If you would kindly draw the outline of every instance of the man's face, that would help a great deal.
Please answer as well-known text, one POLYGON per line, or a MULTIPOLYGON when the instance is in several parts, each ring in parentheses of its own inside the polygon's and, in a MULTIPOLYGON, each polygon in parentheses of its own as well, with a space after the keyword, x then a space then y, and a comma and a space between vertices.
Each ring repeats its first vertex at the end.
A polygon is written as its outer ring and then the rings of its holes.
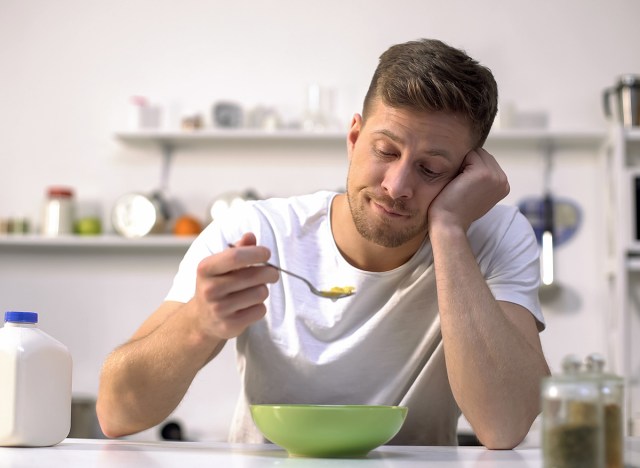
POLYGON ((359 115, 354 116, 349 136, 349 155, 350 163, 347 184, 347 197, 356 229, 367 240, 384 247, 397 247, 411 240, 420 241, 426 236, 428 225, 427 211, 431 203, 440 192, 458 173, 465 155, 472 149, 472 142, 470 126, 465 119, 456 114, 436 112, 426 113, 390 107, 379 101, 372 108, 366 122, 362 123, 359 115))

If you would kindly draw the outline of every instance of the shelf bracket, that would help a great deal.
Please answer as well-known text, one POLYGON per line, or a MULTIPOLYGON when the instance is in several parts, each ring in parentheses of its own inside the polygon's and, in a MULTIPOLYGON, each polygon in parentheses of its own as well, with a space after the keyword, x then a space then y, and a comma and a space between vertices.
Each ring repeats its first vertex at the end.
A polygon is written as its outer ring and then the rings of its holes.
POLYGON ((174 149, 173 145, 167 142, 161 142, 162 156, 162 161, 160 177, 159 189, 162 193, 166 193, 168 190, 170 174, 171 167, 173 156, 174 149))
POLYGON ((551 181, 554 168, 554 160, 555 146, 553 141, 549 140, 546 140, 541 143, 541 148, 543 159, 543 186, 545 195, 550 194, 551 192, 552 181, 551 181))

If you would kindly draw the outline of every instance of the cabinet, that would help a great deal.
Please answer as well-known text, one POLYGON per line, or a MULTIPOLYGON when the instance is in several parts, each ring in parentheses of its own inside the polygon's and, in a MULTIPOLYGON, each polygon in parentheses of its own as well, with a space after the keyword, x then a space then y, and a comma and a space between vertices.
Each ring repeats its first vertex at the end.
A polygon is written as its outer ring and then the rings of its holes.
POLYGON ((614 370, 626 378, 626 415, 628 434, 640 435, 640 243, 638 239, 636 209, 635 178, 640 176, 640 129, 615 126, 610 129, 605 148, 605 172, 607 179, 607 192, 608 258, 609 264, 608 281, 611 299, 611 310, 607 311, 609 330, 610 353, 613 358, 614 370))

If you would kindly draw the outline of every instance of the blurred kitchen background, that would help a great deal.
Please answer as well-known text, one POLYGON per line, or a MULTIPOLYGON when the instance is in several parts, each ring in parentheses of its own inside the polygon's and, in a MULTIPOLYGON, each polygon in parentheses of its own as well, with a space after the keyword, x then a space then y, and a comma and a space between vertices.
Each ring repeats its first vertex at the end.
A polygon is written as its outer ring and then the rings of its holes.
MULTIPOLYGON (((359 111, 379 55, 390 45, 422 37, 437 38, 463 49, 493 70, 500 88, 500 114, 487 146, 509 174, 512 190, 505 202, 522 206, 541 235, 544 215, 540 211, 544 194, 553 194, 555 209, 554 285, 542 292, 547 328, 540 336, 550 365, 557 372, 565 354, 603 353, 614 372, 627 374, 629 385, 639 376, 629 332, 637 321, 638 264, 628 260, 626 245, 632 210, 627 177, 626 134, 620 126, 615 91, 611 97, 612 118, 605 118, 602 93, 626 74, 640 74, 638 40, 639 0, 542 0, 537 2, 401 0, 252 1, 190 0, 113 0, 108 2, 0 0, 0 304, 4 310, 34 310, 41 315, 41 328, 67 345, 74 356, 74 394, 80 411, 91 413, 102 361, 113 348, 124 342, 163 300, 195 226, 209 222, 214 201, 230 202, 232 198, 283 196, 344 187, 347 167, 345 137, 351 115, 359 111), (45 207, 51 208, 51 197, 66 197, 63 188, 70 190, 73 207, 73 221, 85 220, 83 235, 43 236, 45 207), (168 221, 140 239, 126 239, 126 234, 146 229, 142 220, 126 218, 133 203, 120 197, 134 193, 151 202, 159 189, 162 196, 150 216, 168 211, 168 221), (116 207, 122 209, 117 230, 111 219, 116 207)), ((170 420, 180 423, 185 439, 224 440, 239 388, 231 342, 220 357, 204 369, 170 420)), ((637 394, 627 408, 629 419, 640 418, 637 394)), ((160 426, 135 437, 160 438, 160 426)))

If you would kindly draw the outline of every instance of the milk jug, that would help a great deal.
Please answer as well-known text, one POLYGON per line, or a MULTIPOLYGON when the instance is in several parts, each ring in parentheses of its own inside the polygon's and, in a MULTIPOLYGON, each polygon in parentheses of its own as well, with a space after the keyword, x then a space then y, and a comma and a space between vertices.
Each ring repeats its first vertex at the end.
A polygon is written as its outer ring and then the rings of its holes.
POLYGON ((65 346, 38 328, 38 314, 33 312, 12 312, 5 312, 4 327, 0 328, 0 446, 20 446, 31 447, 56 445, 69 435, 71 418, 72 362, 70 353, 65 346))

